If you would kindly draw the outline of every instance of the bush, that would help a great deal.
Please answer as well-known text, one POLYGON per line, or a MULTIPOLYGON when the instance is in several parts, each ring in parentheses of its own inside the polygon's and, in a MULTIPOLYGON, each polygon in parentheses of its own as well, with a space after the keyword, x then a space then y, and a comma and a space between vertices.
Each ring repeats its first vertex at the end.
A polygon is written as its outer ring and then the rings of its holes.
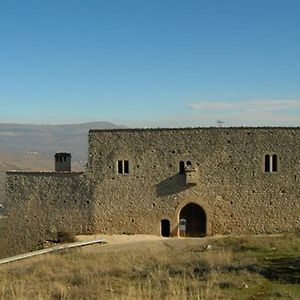
POLYGON ((74 235, 75 234, 69 231, 63 230, 61 231, 59 231, 57 235, 57 241, 60 243, 67 243, 76 242, 77 240, 76 236, 74 235))

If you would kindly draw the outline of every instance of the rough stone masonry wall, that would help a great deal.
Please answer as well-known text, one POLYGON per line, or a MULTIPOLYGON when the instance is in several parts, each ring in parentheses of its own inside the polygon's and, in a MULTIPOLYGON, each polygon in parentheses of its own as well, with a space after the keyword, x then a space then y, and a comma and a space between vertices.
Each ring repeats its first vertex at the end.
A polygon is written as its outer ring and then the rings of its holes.
POLYGON ((30 250, 35 248, 39 242, 46 240, 56 239, 58 232, 64 230, 76 233, 88 232, 89 228, 90 212, 90 200, 91 196, 86 181, 85 176, 79 173, 31 172, 7 172, 7 200, 9 215, 8 220, 12 245, 11 248, 14 253, 18 253, 30 250))
POLYGON ((141 233, 160 234, 160 221, 165 218, 170 220, 173 233, 176 236, 180 210, 188 203, 193 202, 198 204, 205 210, 207 217, 207 234, 288 232, 300 230, 300 128, 191 128, 189 129, 155 129, 91 130, 89 138, 90 146, 87 176, 94 186, 92 206, 94 230, 111 233, 141 233), (180 160, 191 161, 197 170, 197 186, 185 186, 184 175, 178 174, 180 160), (270 173, 264 172, 264 158, 266 154, 278 154, 278 172, 270 173), (117 174, 117 160, 129 160, 129 174, 117 174))
POLYGON ((207 234, 288 232, 300 230, 300 128, 195 128, 191 129, 154 129, 94 130, 90 131, 90 138, 89 160, 86 174, 64 172, 7 172, 7 202, 9 213, 8 221, 15 252, 19 253, 34 248, 38 242, 49 239, 55 239, 58 231, 67 230, 77 233, 97 232, 118 233, 139 233, 160 234, 160 220, 169 219, 171 223, 172 234, 176 236, 180 210, 187 204, 193 202, 198 204, 204 209, 207 216, 207 234), (196 186, 186 186, 184 175, 179 174, 179 161, 191 161, 197 171, 196 186), (264 158, 266 154, 278 154, 278 172, 268 173, 264 172, 264 158), (129 160, 129 174, 117 174, 117 160, 129 160))

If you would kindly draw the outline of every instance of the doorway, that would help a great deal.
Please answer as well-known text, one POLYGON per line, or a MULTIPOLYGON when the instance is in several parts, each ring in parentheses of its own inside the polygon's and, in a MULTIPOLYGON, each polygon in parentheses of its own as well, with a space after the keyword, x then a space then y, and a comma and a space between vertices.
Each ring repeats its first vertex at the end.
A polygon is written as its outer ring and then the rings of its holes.
POLYGON ((185 219, 186 221, 185 237, 204 237, 206 234, 206 216, 205 212, 202 207, 197 204, 193 203, 189 203, 181 209, 179 216, 179 219, 185 219))
POLYGON ((161 236, 166 237, 170 237, 170 221, 166 219, 162 219, 164 220, 161 220, 161 236))

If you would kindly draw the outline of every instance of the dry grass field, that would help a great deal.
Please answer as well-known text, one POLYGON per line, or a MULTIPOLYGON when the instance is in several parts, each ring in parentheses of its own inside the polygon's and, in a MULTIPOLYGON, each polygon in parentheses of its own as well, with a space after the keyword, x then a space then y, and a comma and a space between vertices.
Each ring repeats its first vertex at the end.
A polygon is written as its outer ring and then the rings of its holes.
POLYGON ((260 299, 300 299, 300 235, 245 236, 237 237, 230 236, 199 239, 188 239, 163 238, 156 240, 137 241, 97 245, 40 257, 0 266, 0 299, 138 299, 247 299, 251 300, 260 299))

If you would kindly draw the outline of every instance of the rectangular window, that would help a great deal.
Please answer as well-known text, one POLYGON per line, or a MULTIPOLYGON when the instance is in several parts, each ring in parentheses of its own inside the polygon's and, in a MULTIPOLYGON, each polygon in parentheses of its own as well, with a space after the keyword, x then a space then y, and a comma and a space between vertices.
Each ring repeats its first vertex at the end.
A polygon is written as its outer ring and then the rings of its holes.
POLYGON ((273 155, 266 154, 265 157, 265 172, 278 172, 278 158, 277 154, 273 154, 273 155))
POLYGON ((273 171, 272 169, 273 172, 277 172, 277 155, 275 154, 273 154, 272 159, 272 165, 273 171))
POLYGON ((119 160, 118 163, 118 172, 119 174, 123 174, 123 161, 119 160))
POLYGON ((129 162, 130 161, 126 160, 124 162, 124 174, 129 174, 129 162))
POLYGON ((129 161, 127 160, 118 160, 117 164, 117 168, 118 174, 129 174, 129 161))
POLYGON ((270 155, 266 154, 268 155, 265 155, 265 172, 270 172, 270 155))

